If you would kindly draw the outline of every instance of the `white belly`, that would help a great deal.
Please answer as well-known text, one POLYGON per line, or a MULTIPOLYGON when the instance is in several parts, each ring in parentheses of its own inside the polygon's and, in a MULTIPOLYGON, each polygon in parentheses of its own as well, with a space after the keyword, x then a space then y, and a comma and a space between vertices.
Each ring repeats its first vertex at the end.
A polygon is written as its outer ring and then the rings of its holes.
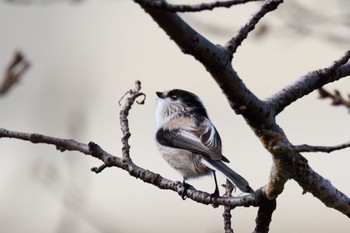
POLYGON ((159 149, 163 157, 168 163, 171 167, 178 171, 183 177, 184 179, 193 178, 205 175, 207 175, 211 170, 202 163, 201 162, 201 155, 195 154, 186 150, 162 146, 162 145, 158 144, 159 149))

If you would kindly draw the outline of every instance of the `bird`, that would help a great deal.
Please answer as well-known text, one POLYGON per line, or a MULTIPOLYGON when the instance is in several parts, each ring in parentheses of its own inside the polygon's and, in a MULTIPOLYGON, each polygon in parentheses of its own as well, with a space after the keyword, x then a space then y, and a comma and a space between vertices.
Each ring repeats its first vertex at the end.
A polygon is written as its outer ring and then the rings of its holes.
POLYGON ((215 185, 215 189, 211 196, 219 196, 219 190, 216 177, 216 171, 221 172, 226 178, 243 192, 254 194, 254 190, 250 187, 248 182, 240 175, 225 164, 230 162, 222 153, 222 142, 219 133, 209 118, 206 110, 200 98, 195 93, 180 89, 174 89, 161 92, 156 91, 157 99, 155 115, 157 130, 155 138, 159 150, 162 156, 168 164, 182 175, 183 179, 183 190, 181 196, 185 200, 187 190, 190 185, 186 183, 186 180, 203 176, 213 174, 215 185))

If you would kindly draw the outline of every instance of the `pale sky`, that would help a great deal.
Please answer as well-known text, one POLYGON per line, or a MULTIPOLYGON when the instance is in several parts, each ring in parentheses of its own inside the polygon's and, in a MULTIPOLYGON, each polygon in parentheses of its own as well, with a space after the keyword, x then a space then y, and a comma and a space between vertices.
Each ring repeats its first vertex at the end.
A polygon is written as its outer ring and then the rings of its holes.
MULTIPOLYGON (((271 164, 271 157, 241 117, 234 114, 221 91, 205 69, 194 58, 183 54, 177 47, 141 8, 132 1, 91 1, 80 4, 57 3, 46 5, 0 3, 0 67, 3 71, 16 48, 21 50, 31 62, 31 68, 20 83, 5 97, 0 99, 0 127, 18 131, 39 133, 64 138, 73 138, 82 142, 94 141, 112 154, 121 155, 118 100, 125 92, 134 86, 134 80, 140 80, 147 98, 144 106, 134 105, 129 117, 132 136, 130 140, 132 158, 136 164, 160 174, 168 179, 181 180, 181 176, 170 168, 159 154, 154 142, 155 126, 153 113, 156 99, 155 92, 175 88, 181 88, 199 94, 222 138, 224 154, 230 159, 232 168, 246 178, 254 190, 266 184, 271 164)), ((74 152, 61 153, 51 146, 37 145, 15 140, 0 139, 0 230, 7 233, 34 232, 73 232, 77 233, 118 232, 132 233, 137 232, 197 232, 210 233, 223 231, 222 208, 214 209, 210 206, 204 206, 189 200, 184 201, 174 192, 161 190, 131 177, 120 169, 110 168, 97 175, 90 171, 90 167, 102 165, 100 161, 74 152)), ((238 50, 233 61, 234 67, 247 86, 261 98, 266 98, 309 71, 327 66, 350 48, 343 44, 336 44, 323 40, 316 35, 300 36, 285 28, 259 40, 249 37, 238 50)), ((277 121, 293 144, 334 145, 349 141, 350 124, 348 111, 343 107, 333 108, 328 101, 318 99, 317 93, 313 93, 288 107, 278 116, 277 121)), ((342 233, 349 232, 350 223, 347 217, 332 209, 327 208, 310 194, 302 195, 302 189, 293 181, 289 181, 277 202, 277 209, 274 213, 269 232, 325 232, 342 233)), ((257 7, 253 3, 249 5, 183 16, 197 26, 199 31, 214 43, 224 44, 257 7), (219 36, 207 30, 202 24, 219 25, 229 30, 219 36)), ((349 172, 349 149, 329 154, 305 154, 312 168, 328 179, 343 192, 350 195, 349 172)), ((235 232, 245 233, 253 232, 257 208, 241 208, 233 210, 233 225, 235 232)), ((197 188, 209 192, 213 191, 214 185, 211 177, 188 181, 197 188)), ((350 92, 350 80, 344 80, 328 86, 329 91, 338 87, 345 95, 350 92)), ((276 25, 283 25, 275 12, 267 17, 264 22, 276 25)), ((330 17, 338 12, 332 12, 334 4, 324 7, 317 5, 321 13, 330 17)), ((326 31, 335 25, 324 23, 317 26, 326 31)), ((224 177, 219 174, 219 182, 224 184, 224 177)))

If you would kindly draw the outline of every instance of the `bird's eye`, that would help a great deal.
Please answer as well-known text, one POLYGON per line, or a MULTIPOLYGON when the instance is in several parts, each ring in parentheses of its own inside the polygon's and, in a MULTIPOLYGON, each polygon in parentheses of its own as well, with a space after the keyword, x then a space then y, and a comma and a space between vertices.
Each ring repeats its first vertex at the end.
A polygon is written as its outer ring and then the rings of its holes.
POLYGON ((175 95, 172 95, 171 94, 170 99, 174 101, 178 99, 179 98, 175 95))

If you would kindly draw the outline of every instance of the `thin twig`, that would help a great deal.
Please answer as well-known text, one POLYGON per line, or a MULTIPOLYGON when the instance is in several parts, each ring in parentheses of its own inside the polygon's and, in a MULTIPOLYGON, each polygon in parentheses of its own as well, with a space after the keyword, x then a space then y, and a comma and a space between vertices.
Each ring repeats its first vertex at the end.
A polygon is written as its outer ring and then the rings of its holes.
POLYGON ((350 147, 350 142, 349 142, 334 146, 313 146, 305 144, 301 145, 296 145, 291 148, 293 151, 301 153, 302 152, 322 152, 329 153, 334 151, 343 149, 348 148, 350 147))
POLYGON ((231 39, 227 42, 225 47, 233 54, 235 53, 237 49, 241 44, 247 37, 250 32, 254 30, 255 27, 262 18, 268 13, 276 9, 277 9, 278 5, 282 3, 284 1, 282 0, 265 0, 263 4, 251 17, 248 21, 239 31, 236 36, 231 39))
POLYGON ((47 136, 45 135, 33 133, 27 133, 12 131, 2 128, 0 128, 0 139, 3 138, 13 138, 22 140, 29 141, 35 144, 37 143, 41 143, 50 144, 56 146, 56 149, 62 152, 67 151, 65 150, 72 151, 77 151, 82 152, 82 153, 91 155, 91 153, 87 144, 81 143, 76 141, 72 139, 65 139, 47 136))
POLYGON ((324 85, 333 82, 350 75, 350 49, 339 58, 330 65, 328 67, 313 71, 301 77, 295 82, 287 86, 280 91, 271 96, 267 101, 270 106, 272 111, 273 111, 274 115, 278 115, 284 108, 292 103, 298 99, 320 88, 324 85))
POLYGON ((344 106, 350 110, 350 95, 348 95, 348 100, 346 100, 338 90, 334 90, 334 94, 333 94, 321 87, 321 88, 318 89, 319 95, 320 93, 320 98, 322 99, 326 98, 330 98, 332 101, 332 105, 337 106, 344 106))
MULTIPOLYGON (((235 209, 234 208, 234 207, 225 205, 224 208, 223 219, 224 217, 224 229, 225 233, 232 233, 234 232, 232 226, 231 217, 232 219, 231 210, 235 209)), ((229 180, 226 180, 226 184, 222 186, 226 187, 225 188, 225 192, 224 196, 229 197, 231 197, 234 189, 235 188, 229 180)))
POLYGON ((119 99, 119 104, 120 106, 122 100, 129 94, 129 98, 126 98, 125 103, 120 112, 120 120, 121 128, 123 135, 121 139, 123 145, 122 150, 122 155, 124 159, 130 159, 130 152, 129 154, 130 146, 127 140, 130 138, 131 134, 129 128, 128 118, 129 112, 131 108, 135 101, 139 104, 144 104, 146 97, 145 93, 140 92, 141 88, 141 82, 137 80, 135 83, 135 89, 130 90, 124 94, 120 100, 119 99), (140 97, 144 97, 141 101, 137 101, 135 100, 140 97))
POLYGON ((30 65, 30 63, 20 51, 15 51, 14 55, 5 72, 5 74, 2 82, 0 85, 0 96, 5 94, 9 92, 9 91, 14 85, 20 81, 23 76, 24 73, 29 69, 30 65))
POLYGON ((244 4, 245 3, 259 1, 263 1, 261 0, 236 0, 220 1, 216 1, 208 3, 203 3, 190 5, 180 4, 171 4, 165 1, 144 0, 144 5, 150 7, 168 11, 171 12, 198 12, 208 10, 212 10, 216 8, 229 8, 234 5, 244 4))

